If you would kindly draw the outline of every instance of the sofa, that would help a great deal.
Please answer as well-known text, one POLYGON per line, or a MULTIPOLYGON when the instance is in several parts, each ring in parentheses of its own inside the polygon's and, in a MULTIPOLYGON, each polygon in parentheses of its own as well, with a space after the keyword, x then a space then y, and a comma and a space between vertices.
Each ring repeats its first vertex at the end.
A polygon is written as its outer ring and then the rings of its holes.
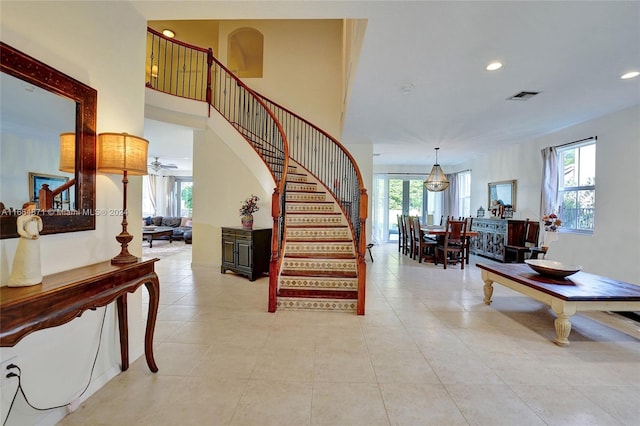
MULTIPOLYGON (((192 217, 178 217, 158 216, 152 217, 150 216, 143 219, 143 226, 149 226, 168 227, 173 228, 172 235, 172 240, 184 240, 186 244, 191 244, 192 240, 192 217)), ((170 237, 161 237, 159 239, 167 239, 170 237)))

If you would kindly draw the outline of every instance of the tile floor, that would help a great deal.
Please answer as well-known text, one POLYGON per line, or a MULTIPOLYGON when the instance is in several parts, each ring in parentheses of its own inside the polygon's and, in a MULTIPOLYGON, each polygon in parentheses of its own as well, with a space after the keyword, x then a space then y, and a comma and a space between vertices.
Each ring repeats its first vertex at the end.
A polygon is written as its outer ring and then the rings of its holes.
POLYGON ((502 425, 637 425, 640 418, 640 335, 637 323, 600 313, 614 328, 582 315, 574 317, 570 348, 561 348, 551 343, 554 316, 546 306, 496 284, 492 306, 485 306, 479 270, 473 266, 475 257, 466 270, 421 264, 397 253, 397 245, 373 247, 374 263, 368 262, 367 315, 286 311, 273 314, 266 313, 268 278, 253 281, 214 269, 191 269, 189 252, 163 258, 156 267, 161 279, 161 307, 155 337, 158 374, 150 373, 143 358, 136 361, 129 370, 115 378, 59 424, 66 425, 502 425))

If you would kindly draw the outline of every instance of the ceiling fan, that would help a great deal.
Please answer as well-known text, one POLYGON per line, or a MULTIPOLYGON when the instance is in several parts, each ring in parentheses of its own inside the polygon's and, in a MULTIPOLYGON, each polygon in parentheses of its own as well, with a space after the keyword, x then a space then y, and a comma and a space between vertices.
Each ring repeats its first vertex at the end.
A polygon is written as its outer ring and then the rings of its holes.
POLYGON ((155 160, 149 164, 149 167, 153 169, 153 170, 157 172, 163 169, 178 169, 177 165, 173 164, 164 164, 160 162, 159 161, 159 157, 155 157, 155 160))

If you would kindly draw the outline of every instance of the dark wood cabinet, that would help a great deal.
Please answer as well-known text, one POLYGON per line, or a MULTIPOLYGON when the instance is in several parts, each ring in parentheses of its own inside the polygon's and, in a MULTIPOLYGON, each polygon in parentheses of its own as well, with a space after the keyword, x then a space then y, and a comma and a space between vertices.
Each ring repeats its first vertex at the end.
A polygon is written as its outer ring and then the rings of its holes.
POLYGON ((268 273, 269 268, 271 241, 272 230, 269 228, 248 230, 241 227, 222 227, 222 253, 221 272, 232 271, 247 276, 252 282, 264 273, 268 273))

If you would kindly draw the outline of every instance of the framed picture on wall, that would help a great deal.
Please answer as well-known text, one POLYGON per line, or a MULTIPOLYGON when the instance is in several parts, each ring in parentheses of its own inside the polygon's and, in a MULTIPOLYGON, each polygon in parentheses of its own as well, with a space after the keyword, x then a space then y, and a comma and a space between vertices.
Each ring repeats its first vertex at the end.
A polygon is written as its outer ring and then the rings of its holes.
MULTIPOLYGON (((39 203, 39 192, 43 185, 48 185, 49 189, 53 191, 54 190, 68 181, 68 177, 33 172, 29 172, 29 200, 35 202, 38 208, 40 208, 39 203)), ((66 205, 68 207, 70 199, 69 189, 66 189, 56 196, 54 198, 54 208, 61 209, 66 205)))

